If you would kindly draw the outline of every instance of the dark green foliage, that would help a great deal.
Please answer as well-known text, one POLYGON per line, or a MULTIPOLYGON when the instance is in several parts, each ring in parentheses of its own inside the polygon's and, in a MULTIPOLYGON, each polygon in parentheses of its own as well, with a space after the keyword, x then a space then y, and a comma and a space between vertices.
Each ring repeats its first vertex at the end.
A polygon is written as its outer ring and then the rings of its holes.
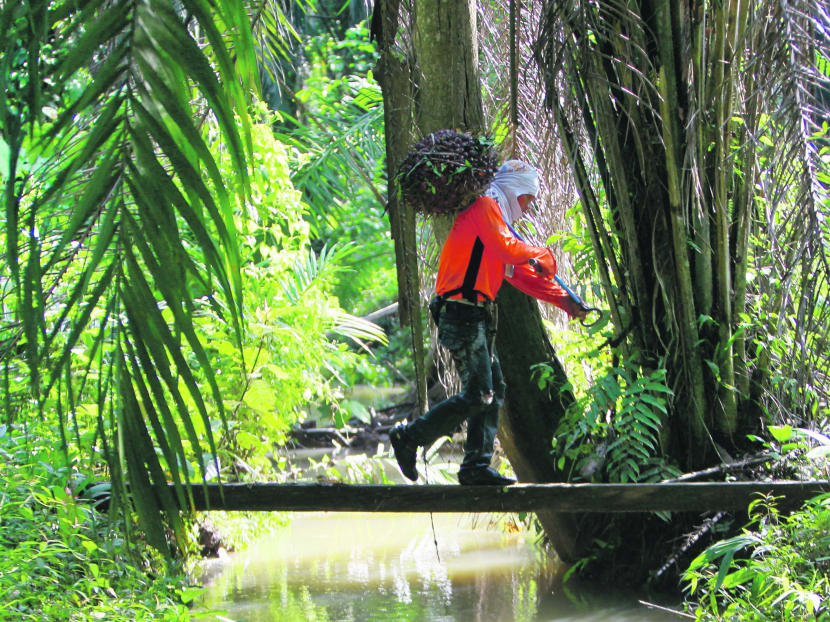
POLYGON ((44 427, 0 426, 0 507, 2 511, 0 540, 0 620, 40 621, 45 620, 107 620, 113 622, 156 619, 173 621, 190 619, 187 605, 202 590, 188 587, 186 578, 177 564, 168 567, 141 537, 129 542, 119 535, 125 526, 120 520, 111 520, 94 509, 89 497, 95 494, 90 481, 55 457, 54 447, 59 440, 44 427))
POLYGON ((53 417, 65 453, 72 433, 78 446, 88 430, 95 430, 96 462, 106 462, 118 508, 129 510, 124 481, 129 478, 131 499, 150 541, 166 551, 159 511, 164 511, 174 533, 182 540, 185 533, 173 498, 157 500, 147 486, 169 481, 184 484, 208 469, 203 449, 216 455, 215 430, 226 428, 226 409, 201 337, 193 328, 197 296, 231 326, 236 345, 242 343, 242 273, 234 205, 250 199, 251 124, 248 93, 256 64, 253 47, 238 26, 249 28, 244 7, 234 0, 213 3, 210 12, 201 3, 154 1, 133 4, 85 3, 82 12, 76 2, 12 3, 0 11, 0 30, 39 58, 40 50, 53 49, 55 62, 0 64, 0 83, 11 79, 18 87, 6 92, 0 128, 10 164, 4 180, 3 311, 0 321, 0 339, 23 349, 25 361, 4 350, 6 404, 22 398, 38 405, 40 418, 53 417), (233 162, 230 175, 219 175, 220 158, 208 147, 221 135, 223 155, 233 162), (29 369, 28 389, 19 380, 23 361, 29 369))
POLYGON ((443 128, 418 141, 409 152, 399 168, 395 180, 403 201, 409 204, 417 211, 428 215, 453 213, 466 207, 486 189, 495 174, 498 163, 498 156, 490 139, 486 137, 477 137, 443 128))
POLYGON ((697 598, 694 611, 697 620, 830 620, 828 601, 830 580, 830 497, 823 495, 806 503, 802 509, 790 515, 780 513, 773 498, 755 501, 749 506, 750 523, 740 534, 710 546, 693 561, 684 575, 690 596, 697 598))

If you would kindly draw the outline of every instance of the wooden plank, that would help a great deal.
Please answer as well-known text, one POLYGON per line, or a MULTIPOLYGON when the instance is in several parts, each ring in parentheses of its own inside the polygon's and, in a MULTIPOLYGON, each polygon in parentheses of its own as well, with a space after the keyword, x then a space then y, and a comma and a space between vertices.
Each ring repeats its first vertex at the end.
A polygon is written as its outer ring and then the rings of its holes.
POLYGON ((796 507, 807 499, 830 491, 830 481, 801 482, 776 481, 772 482, 740 482, 718 483, 696 482, 653 484, 518 484, 506 487, 443 485, 361 485, 314 483, 290 483, 224 484, 222 498, 218 484, 209 484, 205 487, 193 486, 194 510, 258 511, 423 512, 521 512, 545 509, 560 512, 642 512, 667 511, 745 510, 750 502, 762 495, 781 497, 780 507, 796 507))

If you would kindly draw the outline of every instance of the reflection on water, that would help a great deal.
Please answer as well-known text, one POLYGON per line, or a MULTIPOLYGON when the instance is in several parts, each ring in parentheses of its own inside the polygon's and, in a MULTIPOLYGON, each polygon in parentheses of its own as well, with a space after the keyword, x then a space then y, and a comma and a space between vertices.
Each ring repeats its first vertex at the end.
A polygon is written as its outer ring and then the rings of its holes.
POLYGON ((510 534, 470 515, 433 514, 434 532, 428 514, 298 514, 288 526, 253 544, 250 548, 206 570, 207 591, 201 606, 214 612, 200 620, 232 620, 236 622, 362 622, 366 621, 505 622, 539 622, 551 620, 605 620, 630 621, 679 619, 645 609, 631 599, 627 604, 611 603, 606 595, 601 601, 582 594, 576 599, 560 587, 552 588, 553 567, 524 534, 510 534))

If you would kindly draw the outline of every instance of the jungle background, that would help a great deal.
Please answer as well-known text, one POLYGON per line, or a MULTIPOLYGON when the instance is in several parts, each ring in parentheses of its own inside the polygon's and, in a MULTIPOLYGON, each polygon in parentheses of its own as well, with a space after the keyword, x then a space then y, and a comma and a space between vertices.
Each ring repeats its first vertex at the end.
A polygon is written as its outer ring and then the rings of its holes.
MULTIPOLYGON (((444 352, 433 348, 422 307, 429 296, 442 228, 407 211, 387 188, 402 154, 420 136, 445 126, 492 135, 504 156, 519 155, 541 168, 544 188, 538 209, 522 233, 557 250, 561 272, 592 303, 608 311, 591 331, 507 289, 498 303, 516 319, 498 340, 511 390, 501 430, 506 458, 499 465, 529 481, 653 482, 706 471, 713 477, 828 479, 828 175, 828 13, 823 3, 595 3, 441 2, 245 1, 9 2, 1 7, 0 173, 3 183, 0 355, 2 362, 2 614, 13 620, 57 615, 184 619, 197 589, 188 586, 186 565, 198 553, 200 522, 178 511, 198 482, 317 478, 388 482, 389 457, 379 433, 369 452, 343 469, 327 462, 299 468, 287 450, 310 421, 348 444, 357 430, 414 414, 455 386, 444 352), (404 387, 390 403, 366 403, 354 391, 358 387, 404 387), (151 485, 175 481, 176 492, 156 498, 151 485)), ((788 616, 827 616, 830 513, 826 496, 788 517, 764 499, 746 516, 593 517, 576 530, 573 516, 523 518, 577 574, 685 587, 698 617, 786 611, 788 616)), ((239 543, 271 524, 259 518, 239 543)))

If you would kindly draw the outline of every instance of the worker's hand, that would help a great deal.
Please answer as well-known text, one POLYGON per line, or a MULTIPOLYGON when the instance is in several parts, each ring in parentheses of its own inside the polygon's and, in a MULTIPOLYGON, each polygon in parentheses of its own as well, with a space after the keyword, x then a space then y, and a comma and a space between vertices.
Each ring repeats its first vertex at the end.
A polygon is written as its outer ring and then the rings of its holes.
POLYGON ((570 308, 569 313, 570 319, 576 319, 581 321, 586 318, 590 311, 584 308, 577 303, 571 299, 570 302, 570 308))

